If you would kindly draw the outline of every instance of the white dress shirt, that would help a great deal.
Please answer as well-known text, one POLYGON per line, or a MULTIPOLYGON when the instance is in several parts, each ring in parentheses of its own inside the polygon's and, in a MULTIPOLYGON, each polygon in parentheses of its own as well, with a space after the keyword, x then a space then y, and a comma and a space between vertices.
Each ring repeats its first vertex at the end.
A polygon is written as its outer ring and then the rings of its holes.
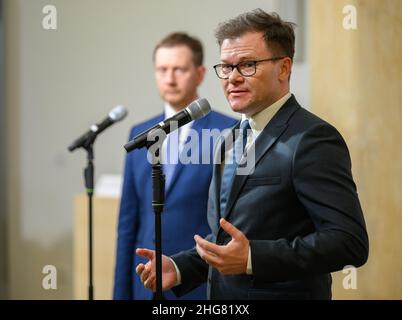
MULTIPOLYGON (((181 152, 188 136, 191 128, 194 121, 192 121, 181 127, 180 126, 179 134, 180 134, 178 138, 179 140, 179 153, 181 152)), ((164 109, 165 119, 167 119, 173 116, 177 113, 170 104, 166 103, 165 102, 164 109)), ((168 139, 169 138, 166 138, 162 145, 162 157, 166 157, 166 151, 168 139)), ((178 133, 172 132, 167 136, 176 134, 178 133)))

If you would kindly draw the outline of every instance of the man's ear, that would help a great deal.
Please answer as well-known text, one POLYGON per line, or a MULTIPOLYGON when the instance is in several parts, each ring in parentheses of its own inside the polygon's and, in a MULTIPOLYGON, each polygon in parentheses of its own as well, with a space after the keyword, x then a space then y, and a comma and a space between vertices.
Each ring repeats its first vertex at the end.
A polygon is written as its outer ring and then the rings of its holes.
POLYGON ((206 73, 206 69, 205 67, 201 65, 201 66, 196 67, 197 79, 197 85, 200 85, 204 79, 206 73))
POLYGON ((288 81, 289 78, 291 73, 293 63, 291 58, 290 57, 286 57, 282 59, 280 67, 279 79, 282 81, 288 81))

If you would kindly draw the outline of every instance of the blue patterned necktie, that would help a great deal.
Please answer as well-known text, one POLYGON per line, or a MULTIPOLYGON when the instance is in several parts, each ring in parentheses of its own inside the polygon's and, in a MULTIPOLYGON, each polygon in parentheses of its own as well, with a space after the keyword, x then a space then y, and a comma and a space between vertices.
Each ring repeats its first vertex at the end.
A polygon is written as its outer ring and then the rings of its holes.
POLYGON ((222 176, 220 198, 220 213, 223 217, 225 210, 231 188, 238 162, 239 163, 244 151, 246 145, 247 139, 248 130, 250 129, 249 120, 244 120, 240 125, 239 135, 238 136, 234 143, 232 155, 232 159, 228 161, 225 164, 222 176))

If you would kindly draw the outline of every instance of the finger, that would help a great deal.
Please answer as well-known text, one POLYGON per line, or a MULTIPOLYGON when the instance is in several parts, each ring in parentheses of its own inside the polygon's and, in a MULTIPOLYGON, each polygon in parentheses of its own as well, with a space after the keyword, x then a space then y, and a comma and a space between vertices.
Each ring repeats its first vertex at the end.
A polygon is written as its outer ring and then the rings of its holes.
POLYGON ((194 239, 199 246, 206 251, 208 251, 213 254, 215 255, 219 255, 221 252, 221 247, 215 244, 208 241, 197 235, 196 236, 195 234, 194 239))
POLYGON ((155 254, 154 250, 145 249, 141 248, 137 248, 136 250, 136 254, 139 256, 140 256, 150 259, 148 260, 152 260, 153 259, 155 254))
POLYGON ((147 280, 148 280, 149 277, 151 273, 151 268, 146 266, 145 267, 145 268, 141 275, 141 282, 143 282, 143 283, 147 280))
POLYGON ((205 260, 204 257, 205 253, 204 255, 204 251, 197 243, 196 245, 196 250, 198 254, 201 258, 205 260))
POLYGON ((151 279, 148 279, 144 282, 144 286, 145 288, 153 290, 154 287, 153 282, 151 279))
POLYGON ((149 290, 150 289, 155 292, 156 290, 156 275, 155 273, 151 273, 149 277, 148 278, 144 283, 144 287, 146 282, 146 286, 149 290))
POLYGON ((220 262, 220 258, 213 254, 207 251, 202 248, 197 244, 196 247, 196 249, 199 255, 205 262, 214 267, 217 267, 219 262, 220 262))
POLYGON ((136 272, 140 277, 145 268, 145 265, 141 263, 136 267, 136 272))
POLYGON ((154 291, 156 291, 156 276, 155 274, 151 274, 147 281, 149 281, 149 282, 151 285, 151 289, 154 291))
POLYGON ((233 239, 239 239, 243 237, 244 235, 243 233, 232 224, 227 221, 223 218, 220 219, 220 224, 224 231, 228 233, 233 239))

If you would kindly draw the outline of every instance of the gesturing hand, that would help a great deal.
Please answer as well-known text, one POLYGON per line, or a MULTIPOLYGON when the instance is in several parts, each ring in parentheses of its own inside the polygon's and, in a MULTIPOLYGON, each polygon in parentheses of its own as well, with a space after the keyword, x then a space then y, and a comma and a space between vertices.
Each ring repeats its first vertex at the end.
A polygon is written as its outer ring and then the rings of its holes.
MULTIPOLYGON (((148 258, 149 260, 146 264, 140 263, 136 268, 136 272, 140 277, 144 287, 150 289, 155 292, 156 290, 156 256, 154 250, 144 249, 136 249, 136 255, 141 256, 148 258)), ((177 281, 177 276, 175 268, 173 262, 166 256, 162 254, 162 291, 168 290, 174 286, 177 281)))
POLYGON ((246 273, 249 248, 249 241, 243 233, 234 226, 222 218, 220 221, 221 226, 233 239, 226 245, 221 246, 210 242, 197 235, 193 236, 196 242, 196 249, 198 253, 203 260, 223 274, 228 275, 232 275, 246 273))

